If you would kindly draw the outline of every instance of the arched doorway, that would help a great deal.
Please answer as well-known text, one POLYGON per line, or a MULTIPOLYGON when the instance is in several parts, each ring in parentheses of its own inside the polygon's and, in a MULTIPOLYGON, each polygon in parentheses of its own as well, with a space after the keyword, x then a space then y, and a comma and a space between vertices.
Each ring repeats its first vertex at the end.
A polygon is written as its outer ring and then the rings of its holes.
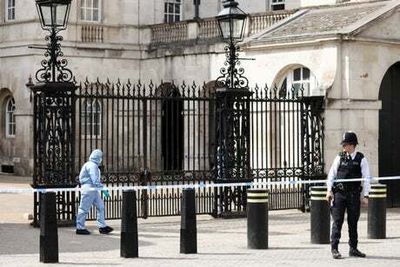
POLYGON ((170 83, 164 83, 161 90, 162 96, 162 111, 161 130, 162 147, 163 169, 168 171, 181 170, 183 169, 184 145, 184 129, 183 106, 183 100, 181 99, 181 95, 177 87, 170 83))
MULTIPOLYGON (((379 176, 396 176, 400 175, 400 107, 400 62, 397 62, 389 68, 384 76, 380 87, 379 98, 382 102, 382 108, 379 113, 379 176)), ((388 207, 400 207, 400 181, 396 180, 383 182, 388 185, 388 207)))

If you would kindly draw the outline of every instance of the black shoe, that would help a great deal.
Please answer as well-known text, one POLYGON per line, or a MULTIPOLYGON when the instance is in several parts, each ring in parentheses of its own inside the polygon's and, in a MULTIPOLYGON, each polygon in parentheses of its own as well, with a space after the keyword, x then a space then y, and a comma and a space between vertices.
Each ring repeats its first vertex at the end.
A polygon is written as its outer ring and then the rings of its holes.
POLYGON ((88 235, 91 233, 86 229, 76 229, 76 234, 81 235, 88 235))
POLYGON ((350 248, 349 255, 349 256, 354 257, 362 257, 362 258, 366 257, 366 254, 363 253, 358 250, 359 249, 354 248, 350 248))
POLYGON ((111 227, 107 226, 105 227, 99 228, 99 232, 102 234, 107 234, 113 231, 114 229, 111 227))
POLYGON ((342 256, 338 250, 339 249, 333 249, 331 250, 332 256, 334 259, 341 259, 342 257, 342 256))

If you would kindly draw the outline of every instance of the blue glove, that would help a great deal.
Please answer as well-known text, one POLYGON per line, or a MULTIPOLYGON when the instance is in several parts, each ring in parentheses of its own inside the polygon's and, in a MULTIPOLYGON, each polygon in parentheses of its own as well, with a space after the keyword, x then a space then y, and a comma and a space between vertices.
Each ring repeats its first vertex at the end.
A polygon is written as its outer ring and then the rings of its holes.
POLYGON ((110 195, 108 189, 102 189, 101 192, 102 192, 104 197, 106 198, 110 198, 110 195))

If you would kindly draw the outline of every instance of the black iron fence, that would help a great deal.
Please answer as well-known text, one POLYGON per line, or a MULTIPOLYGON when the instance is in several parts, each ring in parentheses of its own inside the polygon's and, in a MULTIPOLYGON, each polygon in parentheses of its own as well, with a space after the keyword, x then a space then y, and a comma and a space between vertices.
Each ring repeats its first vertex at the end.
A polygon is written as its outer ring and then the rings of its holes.
MULTIPOLYGON (((216 154, 218 150, 216 146, 216 105, 215 82, 210 82, 204 85, 163 83, 159 85, 135 83, 86 82, 79 86, 76 94, 75 163, 77 173, 93 149, 100 148, 104 153, 102 174, 106 185, 111 186, 196 184, 200 185, 236 181, 278 181, 312 179, 323 177, 323 97, 304 96, 302 89, 281 90, 255 87, 248 99, 250 112, 249 126, 250 130, 249 146, 250 150, 250 176, 239 179, 223 181, 217 178, 216 154)), ((240 212, 245 210, 245 188, 231 187, 216 189, 200 186, 196 192, 196 208, 198 214, 221 214, 221 207, 225 207, 224 211, 240 212)), ((155 188, 138 192, 138 214, 143 217, 151 216, 176 215, 180 212, 180 199, 182 191, 178 189, 155 188)), ((308 204, 304 186, 291 184, 267 186, 270 191, 270 209, 304 208, 308 204)), ((111 192, 111 198, 106 201, 106 218, 121 218, 122 195, 120 191, 111 192)))
MULTIPOLYGON (((74 187, 78 182, 79 170, 93 149, 100 148, 104 153, 102 175, 104 183, 108 186, 149 186, 137 192, 137 209, 140 217, 176 215, 180 214, 181 189, 161 187, 172 185, 196 185, 196 213, 218 216, 243 214, 246 206, 246 186, 227 186, 226 183, 259 181, 277 183, 260 186, 270 190, 269 209, 307 208, 308 198, 306 186, 286 182, 299 180, 320 179, 324 175, 323 148, 323 96, 304 96, 302 88, 285 89, 252 87, 249 94, 243 91, 235 93, 217 89, 215 81, 200 85, 183 83, 179 85, 168 82, 157 84, 96 82, 92 83, 86 81, 75 88, 72 84, 68 94, 54 95, 39 87, 34 93, 35 116, 34 127, 35 160, 34 187, 74 187), (53 112, 60 103, 67 103, 68 112, 53 112), (215 188, 207 187, 208 184, 224 184, 224 187, 215 188)), ((64 192, 57 195, 57 205, 58 219, 67 223, 73 221, 79 201, 79 193, 64 192)), ((110 199, 105 199, 107 219, 121 218, 122 194, 121 190, 112 190, 110 199)), ((39 221, 38 196, 35 192, 34 201, 35 224, 39 221)), ((94 209, 89 218, 94 218, 94 209)))

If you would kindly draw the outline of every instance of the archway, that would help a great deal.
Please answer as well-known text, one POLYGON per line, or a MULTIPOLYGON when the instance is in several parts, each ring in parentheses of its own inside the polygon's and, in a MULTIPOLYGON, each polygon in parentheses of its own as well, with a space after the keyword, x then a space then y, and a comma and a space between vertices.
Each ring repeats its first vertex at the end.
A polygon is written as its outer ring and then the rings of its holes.
POLYGON ((184 130, 183 103, 180 92, 176 86, 170 83, 163 83, 160 87, 162 98, 161 138, 163 163, 163 169, 168 171, 179 170, 183 170, 184 146, 184 130))
MULTIPOLYGON (((379 113, 379 176, 396 176, 400 175, 400 105, 400 62, 397 62, 389 68, 384 76, 380 87, 379 98, 382 102, 382 108, 379 113)), ((400 180, 395 181, 389 181, 383 182, 388 185, 388 207, 400 207, 400 180)))

